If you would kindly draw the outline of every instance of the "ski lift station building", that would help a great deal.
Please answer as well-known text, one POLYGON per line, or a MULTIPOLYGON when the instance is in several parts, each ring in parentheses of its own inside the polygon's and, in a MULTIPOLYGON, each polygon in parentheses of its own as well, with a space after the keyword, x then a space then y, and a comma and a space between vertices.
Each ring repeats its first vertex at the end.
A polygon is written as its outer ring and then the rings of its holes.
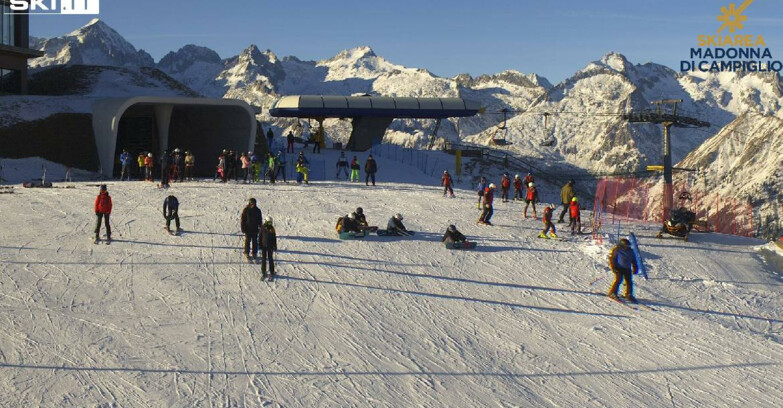
POLYGON ((395 118, 441 119, 453 117, 467 117, 476 115, 481 107, 478 102, 457 98, 435 98, 363 96, 302 95, 284 96, 275 103, 270 110, 271 117, 289 117, 315 119, 321 128, 324 118, 352 118, 352 130, 347 149, 355 151, 364 151, 381 142, 387 128, 395 118))
POLYGON ((211 174, 213 164, 209 159, 225 147, 244 152, 254 150, 257 128, 256 113, 250 105, 241 100, 179 97, 139 96, 135 97, 105 99, 94 102, 92 106, 92 125, 101 171, 104 176, 111 177, 117 174, 116 158, 124 147, 132 154, 141 151, 153 152, 157 168, 160 152, 176 148, 189 149, 196 156, 196 174, 211 174))

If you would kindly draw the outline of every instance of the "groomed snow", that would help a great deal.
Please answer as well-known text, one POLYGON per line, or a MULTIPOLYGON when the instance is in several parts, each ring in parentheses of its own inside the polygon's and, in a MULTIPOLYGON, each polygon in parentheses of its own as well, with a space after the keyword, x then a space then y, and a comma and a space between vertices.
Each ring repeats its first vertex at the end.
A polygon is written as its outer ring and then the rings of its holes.
POLYGON ((781 282, 758 255, 759 240, 698 233, 688 243, 668 238, 656 241, 654 226, 632 226, 640 241, 651 279, 636 279, 638 298, 656 310, 634 309, 609 301, 603 295, 611 281, 605 259, 610 246, 583 239, 566 242, 535 239, 541 221, 522 220, 520 203, 497 203, 493 227, 476 227, 475 192, 457 189, 457 199, 442 198, 437 181, 405 166, 380 159, 379 185, 373 188, 341 181, 268 185, 216 184, 209 181, 173 185, 165 191, 143 182, 108 182, 113 201, 113 245, 93 245, 95 182, 74 183, 75 189, 14 189, 14 194, 0 194, 0 309, 0 406, 387 406, 576 406, 776 407, 783 399, 781 282), (240 251, 239 213, 250 196, 258 198, 263 213, 274 217, 279 238, 278 279, 273 283, 260 282, 260 265, 246 265, 240 251), (369 237, 362 241, 337 241, 333 228, 337 216, 351 211, 362 205, 371 224, 382 225, 397 211, 417 236, 409 238, 369 237), (163 234, 162 200, 169 193, 180 198, 183 237, 163 234), (440 243, 441 234, 451 222, 480 245, 472 252, 449 252, 440 243))

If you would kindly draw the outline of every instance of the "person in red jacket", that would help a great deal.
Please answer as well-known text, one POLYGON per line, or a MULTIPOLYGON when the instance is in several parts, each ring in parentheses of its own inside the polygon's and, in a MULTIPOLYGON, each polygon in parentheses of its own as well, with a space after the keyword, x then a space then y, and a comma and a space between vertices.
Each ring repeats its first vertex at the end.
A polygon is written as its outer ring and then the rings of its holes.
POLYGON ((573 197, 569 206, 570 222, 569 226, 571 227, 571 231, 572 235, 576 235, 576 234, 581 232, 581 224, 580 211, 577 197, 573 197))
POLYGON ((527 186, 535 181, 533 175, 532 177, 532 173, 527 173, 523 181, 523 186, 527 186))
POLYGON ((524 196, 522 191, 523 185, 522 179, 520 178, 519 174, 516 174, 513 183, 515 191, 513 199, 515 201, 517 200, 522 201, 524 200, 524 196))
POLYGON ((493 214, 493 202, 494 192, 496 187, 494 183, 490 183, 486 189, 483 196, 483 209, 479 219, 477 223, 491 226, 492 224, 490 220, 493 214))
POLYGON ((100 228, 102 219, 105 221, 107 243, 111 241, 111 235, 110 218, 109 218, 112 208, 112 200, 107 190, 107 186, 104 184, 100 186, 99 195, 95 198, 94 209, 97 219, 95 230, 95 243, 98 243, 100 239, 100 228))
POLYGON ((508 199, 510 187, 511 185, 511 181, 509 176, 508 173, 504 173, 501 179, 501 198, 504 203, 509 201, 508 199))
POLYGON ((442 184, 440 185, 444 186, 444 190, 443 194, 444 198, 448 193, 451 198, 455 197, 452 187, 453 183, 452 177, 451 176, 447 170, 444 170, 444 172, 442 178, 442 184))
POLYGON ((533 214, 533 218, 536 219, 537 217, 536 211, 535 204, 539 202, 539 198, 537 190, 534 183, 530 182, 528 185, 527 191, 525 199, 526 203, 523 213, 524 218, 527 218, 527 210, 529 205, 532 204, 533 214))
POLYGON ((557 238, 555 225, 552 222, 553 206, 547 205, 544 210, 542 218, 544 226, 544 229, 539 233, 539 238, 557 238), (551 231, 547 236, 547 234, 551 229, 551 231))

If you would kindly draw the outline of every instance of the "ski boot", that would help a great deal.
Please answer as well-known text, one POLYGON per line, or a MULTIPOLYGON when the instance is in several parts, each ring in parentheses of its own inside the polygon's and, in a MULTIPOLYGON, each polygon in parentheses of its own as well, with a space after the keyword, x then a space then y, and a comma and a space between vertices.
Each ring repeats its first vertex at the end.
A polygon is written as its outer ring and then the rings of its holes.
POLYGON ((540 238, 546 238, 544 239, 548 238, 548 236, 542 232, 539 232, 541 233, 537 236, 540 238))
POLYGON ((556 233, 553 232, 549 234, 550 238, 558 238, 558 235, 557 237, 556 233))

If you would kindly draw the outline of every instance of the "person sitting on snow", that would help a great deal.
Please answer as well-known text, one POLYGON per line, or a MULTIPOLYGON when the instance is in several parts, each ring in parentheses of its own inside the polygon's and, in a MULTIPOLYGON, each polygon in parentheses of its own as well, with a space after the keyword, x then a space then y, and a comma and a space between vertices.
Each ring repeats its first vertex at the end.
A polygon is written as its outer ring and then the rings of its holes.
POLYGON ((441 241, 448 244, 452 244, 456 242, 460 243, 468 241, 467 239, 462 233, 457 230, 456 226, 452 224, 447 229, 441 241))
POLYGON ((398 213, 391 218, 387 224, 387 235, 402 235, 407 236, 411 235, 402 222, 403 218, 402 214, 398 213))

